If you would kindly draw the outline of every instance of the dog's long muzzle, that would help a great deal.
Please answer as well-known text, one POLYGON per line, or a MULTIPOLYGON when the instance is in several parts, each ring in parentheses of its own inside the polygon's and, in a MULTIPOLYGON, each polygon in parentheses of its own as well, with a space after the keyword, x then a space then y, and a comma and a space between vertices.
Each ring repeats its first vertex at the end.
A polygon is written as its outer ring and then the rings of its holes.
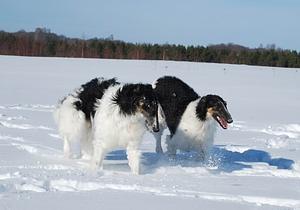
POLYGON ((233 122, 233 120, 231 116, 231 115, 227 109, 226 112, 226 116, 225 114, 227 123, 229 123, 229 124, 233 122))

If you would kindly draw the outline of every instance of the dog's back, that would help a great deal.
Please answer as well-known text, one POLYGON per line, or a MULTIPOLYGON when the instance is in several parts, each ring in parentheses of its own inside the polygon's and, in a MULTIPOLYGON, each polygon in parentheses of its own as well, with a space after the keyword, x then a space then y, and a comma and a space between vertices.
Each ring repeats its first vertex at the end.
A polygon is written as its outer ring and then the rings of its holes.
POLYGON ((195 100, 199 98, 199 95, 189 86, 181 80, 175 77, 169 76, 165 76, 160 78, 154 83, 153 87, 163 111, 165 117, 166 123, 172 135, 176 132, 177 127, 186 108, 190 102, 195 100))
POLYGON ((89 119, 94 116, 95 112, 95 105, 96 101, 101 99, 105 91, 111 86, 113 86, 119 84, 116 80, 116 78, 114 78, 106 80, 103 78, 95 78, 87 83, 82 85, 78 92, 78 100, 74 104, 77 110, 81 110, 84 113, 87 120, 91 120, 89 119))

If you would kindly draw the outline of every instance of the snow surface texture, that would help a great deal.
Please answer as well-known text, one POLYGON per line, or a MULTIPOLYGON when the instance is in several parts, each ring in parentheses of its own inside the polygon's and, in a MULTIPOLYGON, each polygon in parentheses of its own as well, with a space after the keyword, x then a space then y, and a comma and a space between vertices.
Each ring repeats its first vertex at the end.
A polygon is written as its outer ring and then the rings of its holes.
POLYGON ((300 74, 299 69, 286 69, 238 65, 178 62, 86 59, 36 58, 0 56, 0 210, 19 209, 25 210, 42 209, 70 209, 75 210, 94 209, 215 209, 300 209, 300 74), (104 170, 92 174, 88 169, 88 162, 84 160, 67 160, 63 158, 62 141, 59 137, 52 118, 52 112, 57 101, 73 89, 95 77, 103 76, 108 78, 115 77, 124 82, 151 82, 163 75, 174 75, 189 83, 201 96, 209 93, 221 95, 228 103, 228 108, 232 115, 234 122, 228 130, 218 129, 212 156, 207 163, 197 163, 191 153, 180 153, 175 161, 155 154, 155 140, 151 134, 146 134, 142 143, 143 161, 142 175, 132 175, 128 166, 124 150, 117 150, 108 154, 104 162, 104 170))

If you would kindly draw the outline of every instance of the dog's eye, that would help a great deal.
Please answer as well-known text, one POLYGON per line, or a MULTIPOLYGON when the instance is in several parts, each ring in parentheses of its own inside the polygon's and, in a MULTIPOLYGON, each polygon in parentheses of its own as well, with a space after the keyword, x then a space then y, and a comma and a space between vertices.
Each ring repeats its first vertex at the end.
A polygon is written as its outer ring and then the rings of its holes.
POLYGON ((144 106, 146 110, 149 110, 151 108, 151 104, 147 103, 148 104, 144 104, 146 105, 144 106))
POLYGON ((146 99, 143 98, 139 99, 139 103, 142 105, 143 104, 145 104, 145 100, 146 99))

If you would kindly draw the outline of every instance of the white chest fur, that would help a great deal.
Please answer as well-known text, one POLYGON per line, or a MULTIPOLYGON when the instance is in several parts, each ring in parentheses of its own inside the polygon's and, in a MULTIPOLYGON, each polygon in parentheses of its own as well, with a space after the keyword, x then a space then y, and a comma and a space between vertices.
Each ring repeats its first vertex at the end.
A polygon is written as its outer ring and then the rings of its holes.
POLYGON ((197 151, 203 153, 207 153, 213 143, 215 131, 216 131, 216 122, 209 114, 206 120, 202 121, 196 117, 196 107, 200 99, 199 99, 190 103, 187 107, 183 115, 175 133, 171 139, 167 139, 168 149, 169 153, 176 153, 176 149, 187 151, 197 151))

